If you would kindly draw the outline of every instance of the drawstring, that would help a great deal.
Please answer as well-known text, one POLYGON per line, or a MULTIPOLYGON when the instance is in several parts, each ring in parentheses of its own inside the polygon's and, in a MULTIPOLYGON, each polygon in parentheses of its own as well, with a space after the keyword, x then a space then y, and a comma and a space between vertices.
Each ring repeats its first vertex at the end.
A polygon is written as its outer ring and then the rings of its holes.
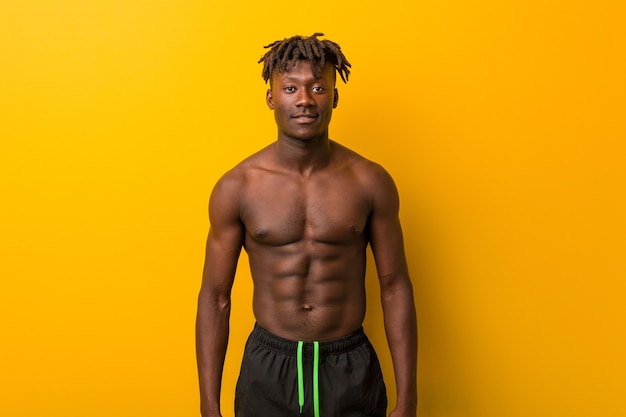
POLYGON ((319 408, 319 382, 318 378, 319 368, 319 343, 316 341, 314 341, 314 365, 313 382, 314 390, 313 394, 314 398, 314 417, 320 417, 319 408))
MULTIPOLYGON (((315 417, 320 417, 319 408, 319 377, 318 379, 319 371, 319 341, 313 341, 314 349, 313 376, 313 389, 314 411, 315 417)), ((304 399, 304 387, 303 366, 302 362, 303 356, 303 348, 304 342, 299 340, 297 351, 298 386, 298 396, 300 413, 303 413, 304 399)))
POLYGON ((299 400, 300 414, 303 410, 304 400, 304 391, 303 374, 302 357, 303 341, 299 341, 298 344, 297 357, 298 379, 298 392, 299 400))

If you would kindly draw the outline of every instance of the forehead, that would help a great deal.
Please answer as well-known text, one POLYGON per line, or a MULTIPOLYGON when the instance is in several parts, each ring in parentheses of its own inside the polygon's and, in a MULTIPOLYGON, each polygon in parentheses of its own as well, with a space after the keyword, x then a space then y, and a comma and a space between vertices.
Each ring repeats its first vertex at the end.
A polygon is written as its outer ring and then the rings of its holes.
POLYGON ((335 78, 335 67, 330 63, 326 62, 321 72, 314 76, 310 60, 299 60, 292 66, 287 66, 287 68, 283 70, 274 70, 272 77, 272 81, 291 80, 324 80, 334 82, 335 78))

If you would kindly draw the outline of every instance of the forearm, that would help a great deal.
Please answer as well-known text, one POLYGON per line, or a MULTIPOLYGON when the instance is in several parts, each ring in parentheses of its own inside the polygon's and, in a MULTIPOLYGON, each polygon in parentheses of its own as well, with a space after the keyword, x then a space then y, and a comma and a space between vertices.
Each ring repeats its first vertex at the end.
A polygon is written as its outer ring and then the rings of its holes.
POLYGON ((416 379, 417 361, 417 328, 415 308, 411 284, 408 279, 400 280, 383 291, 382 300, 385 328, 393 363, 397 390, 397 408, 408 410, 415 410, 417 405, 417 383, 416 379))
POLYGON ((201 401, 201 411, 203 417, 220 416, 220 392, 224 361, 228 342, 229 330, 230 301, 228 297, 221 297, 202 290, 199 296, 196 326, 196 349, 199 378, 201 401))

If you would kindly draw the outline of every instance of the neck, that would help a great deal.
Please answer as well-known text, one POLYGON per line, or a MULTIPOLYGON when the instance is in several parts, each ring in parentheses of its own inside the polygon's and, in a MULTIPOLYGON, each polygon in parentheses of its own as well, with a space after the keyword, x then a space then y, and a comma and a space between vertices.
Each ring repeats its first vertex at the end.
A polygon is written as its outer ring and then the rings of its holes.
POLYGON ((309 175, 315 171, 324 167, 329 163, 331 155, 332 141, 326 136, 305 141, 279 137, 274 146, 277 163, 282 166, 303 175, 309 175))

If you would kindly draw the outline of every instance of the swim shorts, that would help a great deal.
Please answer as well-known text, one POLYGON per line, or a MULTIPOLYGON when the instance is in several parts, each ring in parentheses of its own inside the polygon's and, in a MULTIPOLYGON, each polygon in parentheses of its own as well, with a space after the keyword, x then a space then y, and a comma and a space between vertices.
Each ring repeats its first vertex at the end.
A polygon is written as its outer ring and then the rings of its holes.
POLYGON ((235 396, 235 417, 385 417, 387 405, 386 390, 379 362, 373 347, 362 329, 336 340, 321 342, 301 342, 289 340, 273 335, 256 324, 246 344, 235 396))

